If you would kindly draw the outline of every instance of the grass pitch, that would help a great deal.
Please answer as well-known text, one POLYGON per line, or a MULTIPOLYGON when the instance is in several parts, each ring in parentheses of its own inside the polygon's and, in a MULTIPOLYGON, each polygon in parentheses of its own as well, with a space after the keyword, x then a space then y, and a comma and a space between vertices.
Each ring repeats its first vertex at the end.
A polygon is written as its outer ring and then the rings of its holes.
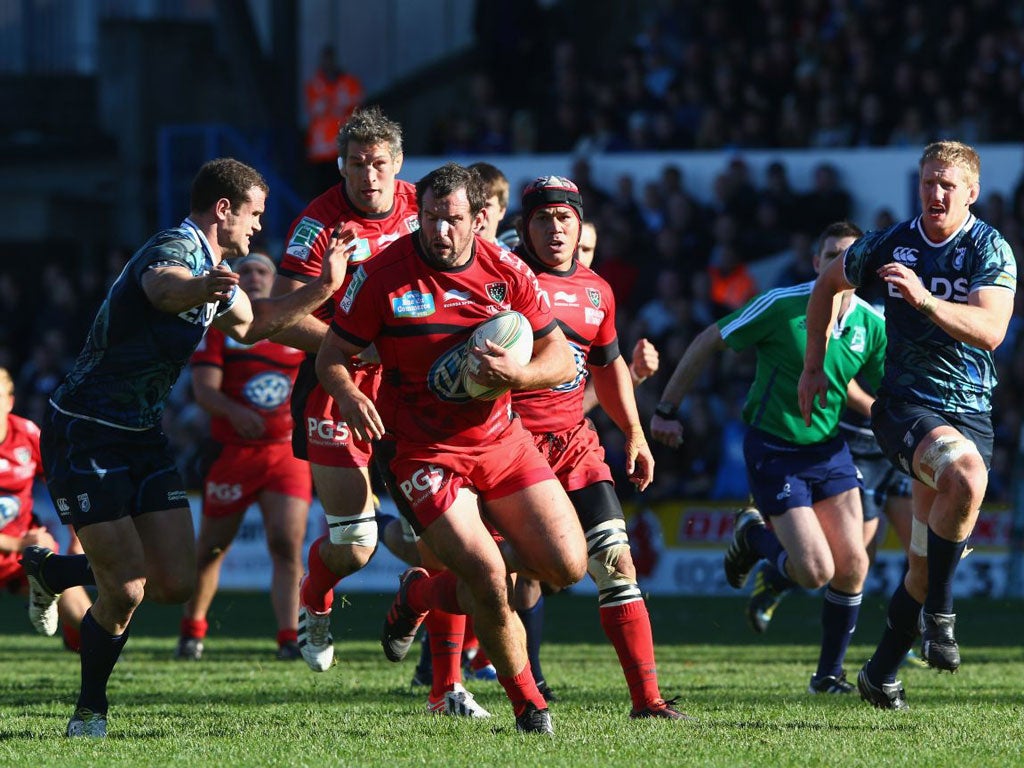
MULTIPOLYGON (((428 716, 424 711, 426 692, 408 687, 415 660, 390 665, 375 641, 391 595, 339 595, 333 620, 338 664, 327 673, 313 674, 303 663, 274 661, 273 622, 267 595, 225 593, 214 603, 204 659, 196 664, 172 660, 179 610, 144 604, 133 623, 131 640, 111 679, 109 736, 105 741, 65 740, 62 735, 77 693, 78 659, 60 649, 60 641, 31 634, 21 599, 5 596, 0 602, 0 766, 408 766, 816 766, 1024 766, 1024 607, 1020 602, 959 600, 958 632, 965 665, 956 676, 909 667, 902 675, 912 710, 900 713, 875 711, 856 696, 811 696, 804 691, 817 659, 819 597, 801 594, 785 600, 768 634, 758 638, 745 627, 742 598, 651 598, 648 603, 653 620, 662 692, 696 718, 691 722, 629 721, 630 703, 614 652, 601 633, 594 597, 566 594, 548 598, 544 669, 560 700, 552 706, 556 738, 517 735, 508 703, 498 683, 468 684, 494 718, 474 721, 428 716)), ((851 679, 873 648, 884 622, 885 598, 866 597, 847 665, 851 679)))

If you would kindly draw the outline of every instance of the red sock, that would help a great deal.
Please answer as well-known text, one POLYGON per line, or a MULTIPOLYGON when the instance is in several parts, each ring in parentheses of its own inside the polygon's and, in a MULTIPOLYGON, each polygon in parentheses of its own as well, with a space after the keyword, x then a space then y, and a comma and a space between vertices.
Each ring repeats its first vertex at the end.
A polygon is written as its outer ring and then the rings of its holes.
POLYGON ((327 541, 329 537, 324 535, 313 542, 310 546, 307 559, 308 569, 308 574, 303 582, 300 594, 300 602, 307 608, 317 613, 325 613, 330 610, 333 603, 334 595, 333 591, 340 578, 329 569, 320 557, 319 550, 321 542, 327 541))
POLYGON ((458 615, 464 615, 464 611, 459 606, 457 596, 457 577, 450 571, 433 572, 429 578, 416 580, 409 585, 407 592, 408 604, 415 612, 424 612, 432 610, 439 610, 458 615))
POLYGON ((280 647, 290 643, 292 644, 297 643, 297 629, 293 628, 287 629, 280 629, 277 633, 276 641, 278 646, 280 647))
POLYGON ((529 662, 515 677, 506 677, 499 674, 498 678, 513 706, 515 717, 521 715, 525 709, 526 703, 532 703, 539 709, 547 709, 547 704, 536 685, 529 662))
POLYGON ((431 610, 424 621, 429 638, 433 672, 431 698, 436 702, 454 683, 462 681, 461 668, 462 637, 464 630, 466 617, 437 610, 431 610))
POLYGON ((61 624, 64 644, 67 649, 74 652, 80 652, 80 646, 81 642, 80 631, 76 628, 72 627, 67 624, 62 622, 61 624))
POLYGON ((180 635, 187 638, 204 639, 208 630, 208 621, 205 619, 191 619, 183 617, 180 624, 180 635))
POLYGON ((657 680, 652 632, 646 605, 642 599, 625 604, 599 609, 600 621, 605 633, 615 648, 628 685, 634 708, 640 709, 661 698, 657 680))

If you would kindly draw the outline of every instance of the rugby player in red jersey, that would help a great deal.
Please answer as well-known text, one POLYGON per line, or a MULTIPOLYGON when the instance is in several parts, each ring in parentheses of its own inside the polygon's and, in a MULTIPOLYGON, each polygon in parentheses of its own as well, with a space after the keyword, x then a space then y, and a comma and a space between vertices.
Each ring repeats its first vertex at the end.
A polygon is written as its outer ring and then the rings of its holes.
MULTIPOLYGON (((288 660, 300 657, 297 641, 298 585, 302 572, 302 549, 311 498, 311 478, 308 463, 292 456, 291 438, 293 423, 288 401, 299 366, 305 357, 301 351, 265 339, 249 345, 239 343, 212 327, 191 358, 192 387, 197 403, 211 415, 211 437, 219 446, 219 453, 205 474, 202 513, 197 545, 197 577, 195 594, 185 605, 176 657, 185 660, 200 660, 208 627, 207 614, 217 590, 222 562, 242 523, 246 510, 255 502, 261 509, 271 563, 271 599, 277 623, 277 659, 288 660)), ((276 269, 272 260, 264 254, 253 252, 233 265, 239 276, 239 287, 254 299, 269 296, 276 269)))
MULTIPOLYGON (((33 512, 33 484, 36 478, 44 476, 39 445, 40 428, 33 422, 12 413, 14 402, 14 383, 7 369, 0 367, 0 591, 26 596, 30 594, 27 578, 19 559, 21 553, 26 547, 35 545, 58 551, 57 542, 33 512)), ((83 587, 74 587, 64 591, 57 601, 46 600, 40 606, 30 605, 30 613, 46 635, 54 635, 59 619, 66 647, 77 652, 79 646, 79 626, 91 602, 83 587)), ((70 552, 82 552, 76 536, 72 533, 70 552)))
POLYGON ((317 359, 317 373, 351 429, 360 437, 378 440, 378 465, 387 460, 389 483, 403 511, 426 544, 450 570, 430 576, 420 567, 403 573, 399 593, 385 623, 382 641, 386 656, 394 662, 405 657, 426 611, 432 609, 472 614, 478 634, 513 705, 519 731, 552 733, 550 715, 529 668, 522 625, 510 607, 508 570, 522 570, 561 587, 578 581, 586 570, 586 547, 578 520, 565 493, 519 420, 513 416, 507 391, 493 400, 473 400, 466 394, 461 377, 467 353, 479 358, 476 381, 486 387, 547 388, 573 378, 575 369, 566 339, 551 315, 550 303, 530 269, 516 256, 473 235, 486 199, 478 173, 451 163, 431 172, 416 184, 421 231, 399 241, 353 274, 317 359), (519 310, 528 320, 535 336, 532 361, 522 367, 498 346, 468 350, 465 344, 478 324, 502 310, 519 310), (372 343, 377 347, 384 373, 376 400, 369 398, 353 379, 346 361, 372 343), (488 525, 504 538, 499 545, 488 525))
POLYGON ((632 698, 631 718, 681 718, 686 717, 660 696, 650 620, 636 577, 623 514, 595 427, 584 415, 584 393, 588 377, 592 379, 599 403, 625 436, 626 469, 632 481, 642 492, 653 479, 654 463, 636 406, 630 370, 620 352, 615 323, 615 301, 609 283, 574 258, 580 239, 583 203, 578 188, 570 179, 547 175, 528 184, 522 193, 522 241, 516 252, 536 273, 539 284, 551 299, 553 313, 567 338, 576 362, 576 377, 553 388, 513 392, 512 405, 567 491, 582 525, 588 545, 588 571, 597 586, 600 618, 603 630, 615 648, 632 698))
MULTIPOLYGON (((304 659, 313 671, 326 671, 332 665, 334 652, 330 618, 335 587, 341 579, 365 567, 378 542, 369 468, 373 446, 353 433, 339 413, 336 405, 316 379, 312 357, 319 348, 342 291, 334 299, 274 339, 312 354, 301 369, 291 398, 294 420, 293 447, 296 457, 309 461, 318 497, 324 507, 328 533, 311 544, 300 592, 297 639, 304 659)), ((381 249, 418 228, 415 188, 397 178, 403 159, 401 127, 375 107, 356 110, 340 129, 337 138, 341 181, 313 200, 293 223, 272 293, 276 295, 293 291, 319 274, 322 257, 332 231, 342 225, 354 238, 349 255, 349 272, 342 290, 348 286, 356 267, 373 258, 381 249)), ((380 381, 380 369, 370 353, 349 362, 354 380, 369 398, 373 399, 380 381)))

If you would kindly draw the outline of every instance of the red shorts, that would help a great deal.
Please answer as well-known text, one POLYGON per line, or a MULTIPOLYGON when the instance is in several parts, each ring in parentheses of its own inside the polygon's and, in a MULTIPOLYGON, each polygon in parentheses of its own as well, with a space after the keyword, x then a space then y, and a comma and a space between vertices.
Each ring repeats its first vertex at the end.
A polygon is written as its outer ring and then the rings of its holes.
POLYGON ((523 428, 519 419, 512 419, 507 429, 487 445, 463 446, 412 444, 400 444, 390 466, 395 479, 395 486, 408 502, 420 525, 424 528, 442 515, 454 502, 458 492, 463 486, 475 489, 485 501, 501 498, 548 479, 556 479, 550 467, 534 446, 532 436, 523 428))
POLYGON ((548 462, 566 491, 575 491, 603 481, 613 482, 611 471, 605 461, 605 452, 599 441, 598 433, 589 419, 585 419, 579 425, 563 432, 534 434, 535 443, 548 462))
MULTIPOLYGON (((353 436, 346 422, 340 419, 337 404, 318 383, 309 394, 303 410, 303 425, 306 458, 309 462, 328 467, 364 468, 369 465, 372 454, 372 443, 353 436)), ((376 398, 381 379, 380 365, 351 368, 353 379, 361 391, 372 400, 376 398)))
POLYGON ((290 442, 255 445, 225 444, 207 473, 204 486, 203 515, 210 517, 223 517, 241 513, 254 503, 261 492, 268 491, 309 501, 312 496, 312 482, 308 463, 293 457, 290 442))

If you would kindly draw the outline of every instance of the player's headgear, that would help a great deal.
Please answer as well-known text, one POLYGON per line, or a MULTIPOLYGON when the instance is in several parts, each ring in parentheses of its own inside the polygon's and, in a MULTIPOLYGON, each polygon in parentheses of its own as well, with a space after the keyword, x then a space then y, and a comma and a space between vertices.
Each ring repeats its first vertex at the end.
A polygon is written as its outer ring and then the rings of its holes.
POLYGON ((539 208, 550 205, 565 205, 573 209, 582 223, 583 216, 582 198, 578 188, 574 182, 564 177, 551 175, 536 178, 525 187, 522 194, 522 213, 525 227, 528 227, 529 221, 534 212, 539 208))

